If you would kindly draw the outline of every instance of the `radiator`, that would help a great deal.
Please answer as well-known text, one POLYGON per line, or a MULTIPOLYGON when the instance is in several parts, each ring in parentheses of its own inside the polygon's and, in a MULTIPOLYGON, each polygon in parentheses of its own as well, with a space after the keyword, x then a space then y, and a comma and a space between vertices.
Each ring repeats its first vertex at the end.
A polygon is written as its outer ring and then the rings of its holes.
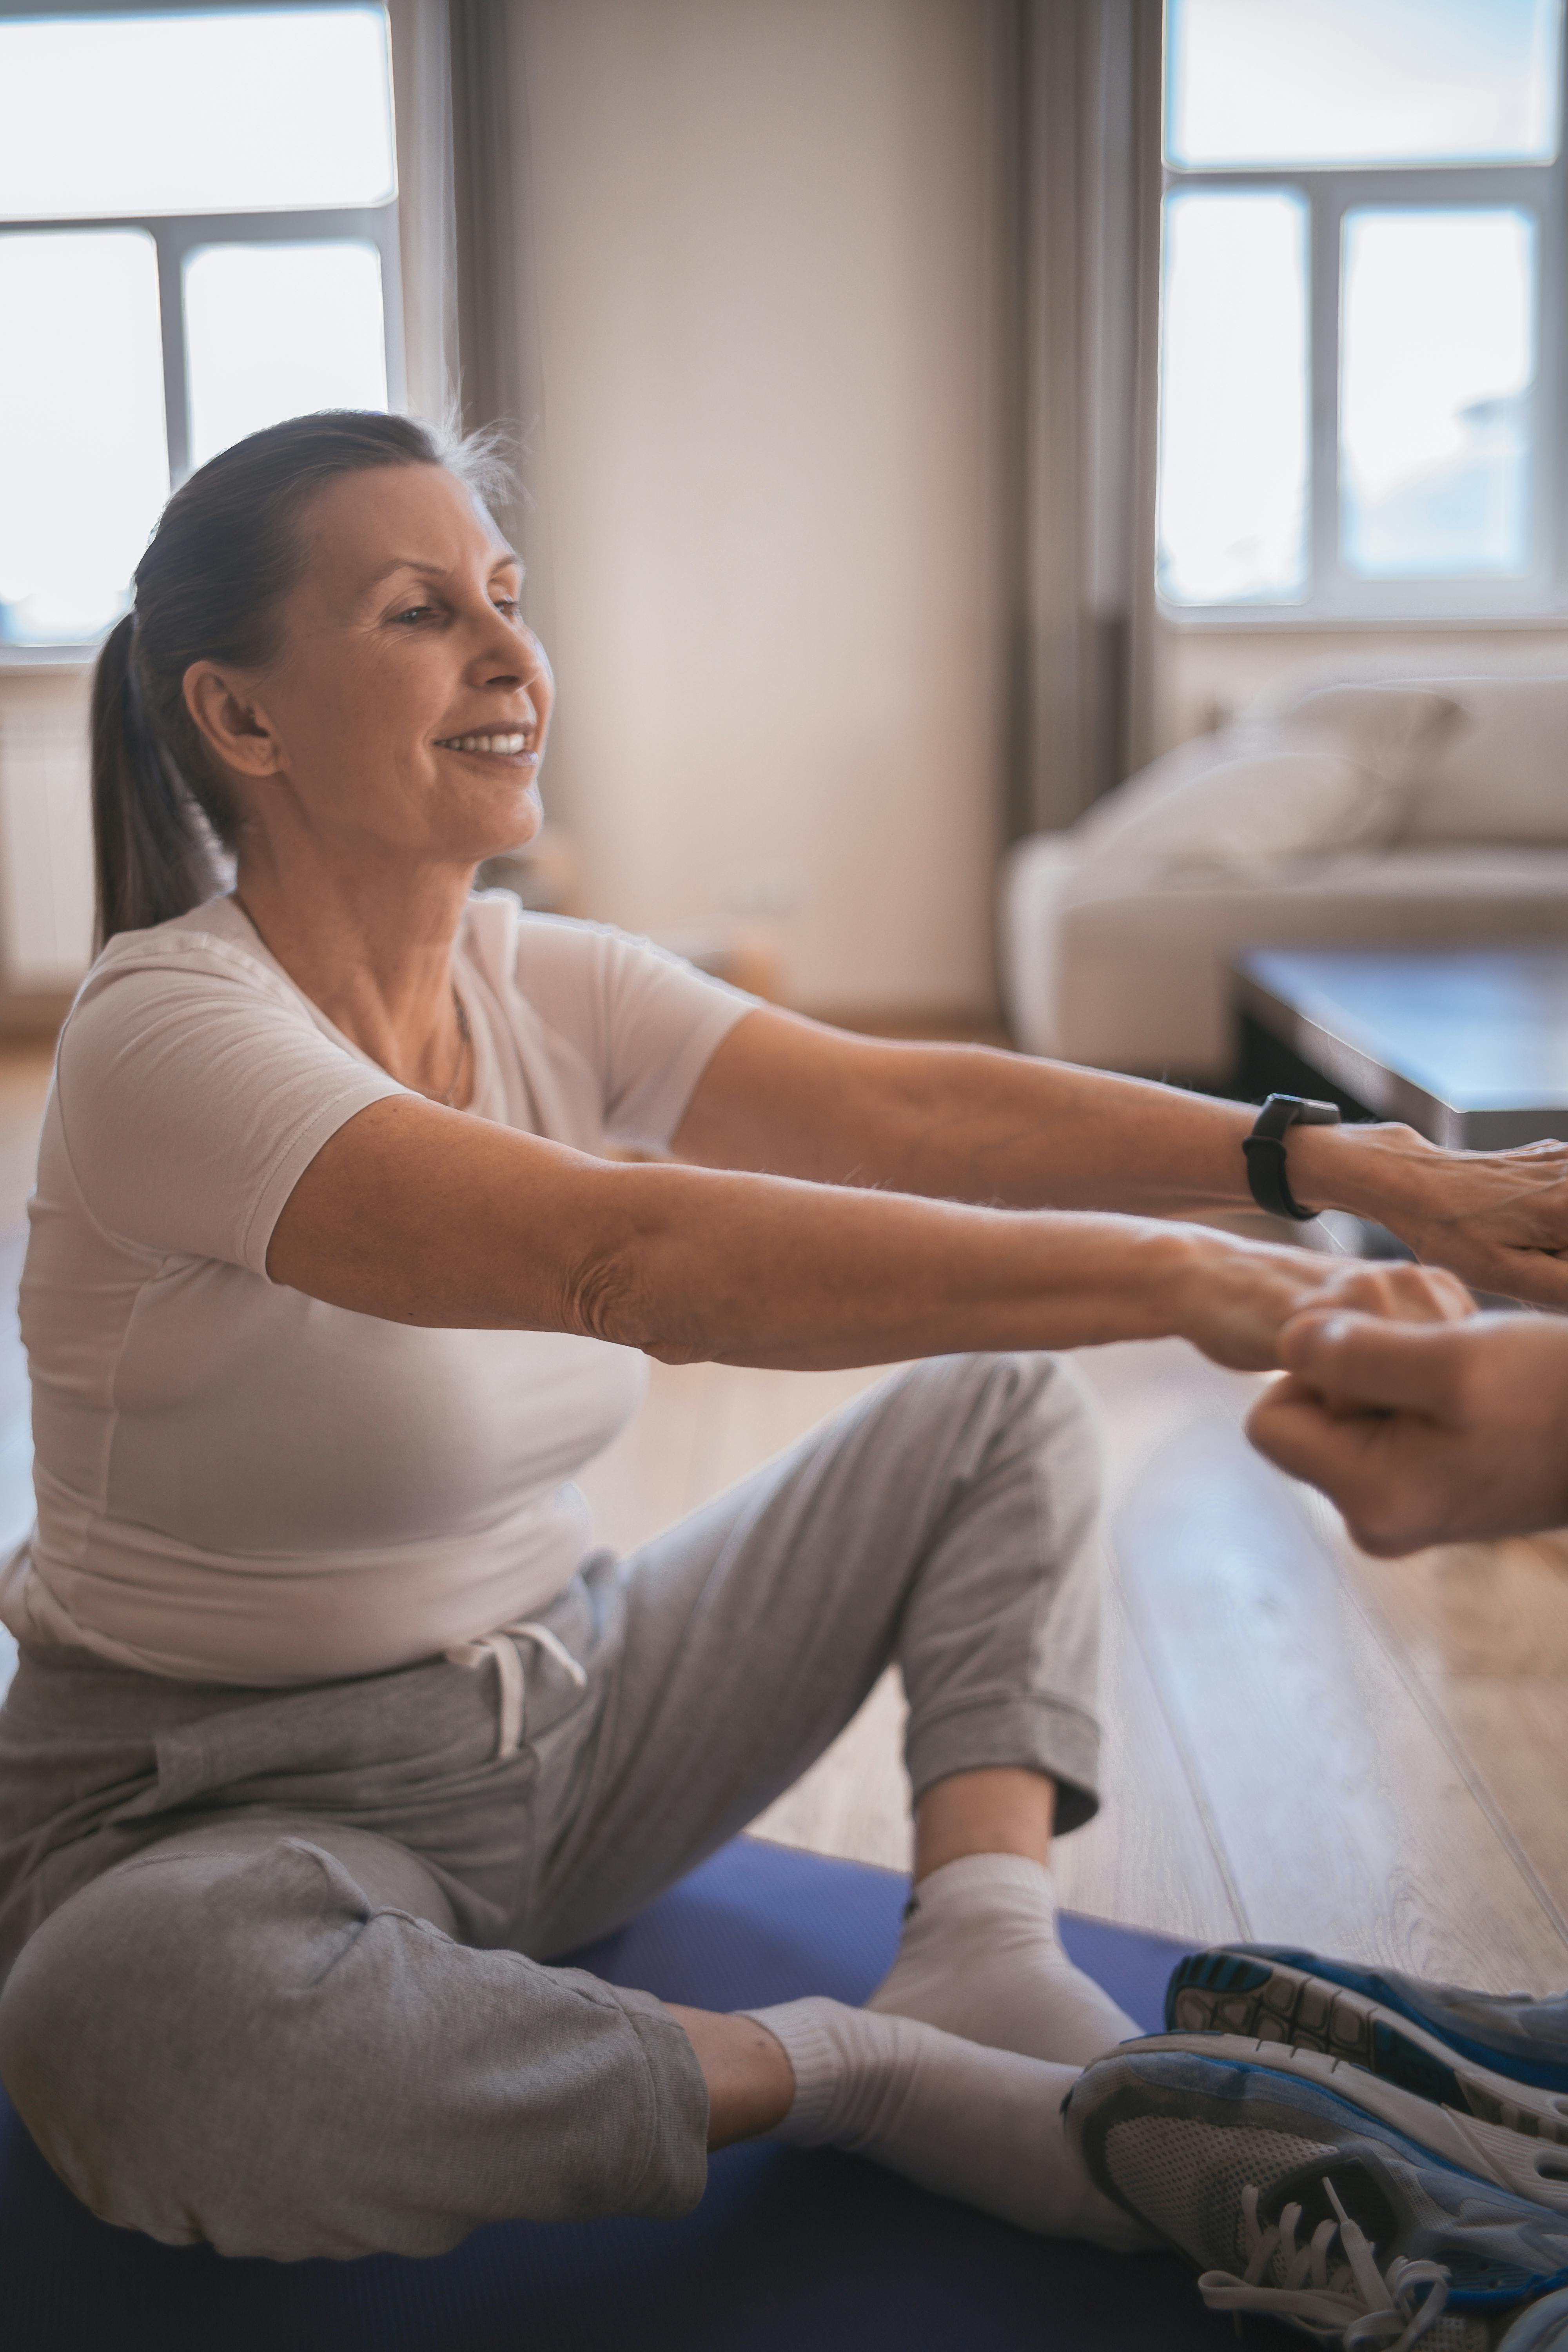
POLYGON ((93 891, 89 765, 84 709, 76 697, 26 695, 0 704, 0 986, 12 992, 74 988, 91 961, 93 891))

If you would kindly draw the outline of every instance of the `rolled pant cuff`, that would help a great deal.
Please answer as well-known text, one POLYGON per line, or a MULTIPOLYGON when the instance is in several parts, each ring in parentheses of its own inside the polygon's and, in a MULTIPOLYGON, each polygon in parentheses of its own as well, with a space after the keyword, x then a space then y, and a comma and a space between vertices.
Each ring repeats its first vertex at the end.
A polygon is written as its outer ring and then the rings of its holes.
POLYGON ((906 1763, 916 1801, 935 1781, 976 1769, 1014 1768, 1039 1771, 1058 1783, 1055 1831, 1061 1834, 1089 1822, 1099 1810, 1098 1769, 1100 1734, 1095 1718, 1070 1702, 1048 1698, 1013 1697, 1004 1700, 973 1701, 911 1724, 906 1743, 906 1763))

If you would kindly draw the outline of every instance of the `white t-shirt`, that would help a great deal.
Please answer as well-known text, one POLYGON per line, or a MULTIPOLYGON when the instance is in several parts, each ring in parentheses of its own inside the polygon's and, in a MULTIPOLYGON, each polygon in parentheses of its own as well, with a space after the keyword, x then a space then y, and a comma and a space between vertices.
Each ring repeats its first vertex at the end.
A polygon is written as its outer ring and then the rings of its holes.
MULTIPOLYGON (((176 920, 115 939, 94 966, 64 1027, 43 1130, 20 1309, 33 1385, 37 1522, 30 1541, 0 1575, 0 1618, 22 1641, 67 1642, 159 1675, 265 1686, 372 1674, 443 1652, 542 1609, 569 1581, 587 1548, 587 1509, 570 1475, 615 1437, 639 1402, 647 1368, 637 1352, 569 1335, 410 1327, 347 1311, 268 1280, 265 1253, 290 1189, 330 1136, 359 1109, 405 1089, 345 1038, 284 973, 233 901, 222 898, 176 920)), ((611 1144, 668 1145, 716 1045, 753 1003, 648 945, 597 925, 522 914, 508 894, 470 900, 454 964, 477 1061, 471 1113, 594 1153, 611 1144)))

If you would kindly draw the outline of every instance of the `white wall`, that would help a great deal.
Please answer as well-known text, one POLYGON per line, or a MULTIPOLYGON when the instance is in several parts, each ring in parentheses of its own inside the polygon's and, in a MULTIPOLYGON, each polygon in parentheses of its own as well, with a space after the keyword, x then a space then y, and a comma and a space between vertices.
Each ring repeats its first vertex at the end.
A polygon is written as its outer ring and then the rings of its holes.
POLYGON ((994 517, 986 11, 959 0, 533 0, 523 21, 542 412, 527 476, 538 506, 530 543, 544 551, 532 614, 558 667, 562 715, 544 793, 580 839, 593 910, 635 929, 668 929, 717 912, 774 914, 795 1000, 809 1005, 968 1010, 989 1003, 998 697, 992 586, 994 517))

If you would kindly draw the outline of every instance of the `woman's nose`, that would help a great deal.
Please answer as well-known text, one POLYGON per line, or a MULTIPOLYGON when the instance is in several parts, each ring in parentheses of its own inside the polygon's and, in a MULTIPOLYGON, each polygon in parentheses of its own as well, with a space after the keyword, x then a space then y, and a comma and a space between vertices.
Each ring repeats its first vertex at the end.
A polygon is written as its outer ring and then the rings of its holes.
POLYGON ((553 677, 548 659, 537 640, 529 634, 524 636, 526 665, 523 674, 523 690, 534 713, 542 722, 548 719, 553 695, 553 677))

